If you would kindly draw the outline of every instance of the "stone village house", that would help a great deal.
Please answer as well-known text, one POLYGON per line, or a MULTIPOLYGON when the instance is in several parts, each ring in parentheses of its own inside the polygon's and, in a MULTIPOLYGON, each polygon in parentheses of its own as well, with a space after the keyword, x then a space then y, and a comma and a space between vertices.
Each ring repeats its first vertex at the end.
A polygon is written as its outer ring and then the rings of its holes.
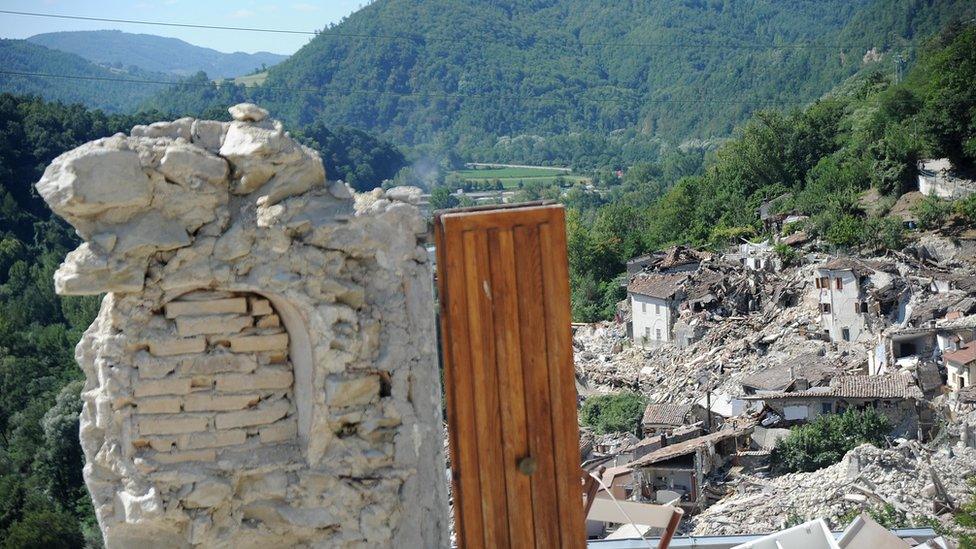
POLYGON ((691 406, 671 403, 665 404, 652 404, 646 406, 642 419, 641 426, 644 437, 649 437, 662 434, 669 435, 676 429, 686 424, 686 420, 691 410, 691 406))
POLYGON ((947 385, 955 391, 972 386, 975 378, 976 380, 976 342, 971 342, 957 350, 949 352, 944 355, 945 364, 947 369, 947 385))
POLYGON ((678 307, 684 297, 683 284, 689 279, 687 274, 640 273, 633 278, 627 288, 632 310, 632 333, 635 344, 647 347, 673 342, 674 338, 673 328, 678 312, 678 307))
POLYGON ((751 429, 734 429, 730 428, 669 445, 654 451, 626 465, 633 471, 633 481, 639 486, 640 498, 644 501, 656 503, 667 503, 677 500, 677 505, 689 512, 699 511, 708 505, 704 492, 709 484, 708 476, 727 466, 740 447, 745 447, 751 429))
POLYGON ((789 392, 761 393, 742 397, 747 400, 763 401, 767 408, 782 418, 781 425, 793 425, 811 421, 822 415, 842 413, 849 409, 873 408, 885 415, 891 421, 894 435, 903 436, 917 434, 920 423, 930 420, 928 410, 922 410, 920 404, 923 398, 922 392, 907 375, 877 376, 855 375, 834 377, 828 385, 789 392))
POLYGON ((832 341, 857 341, 866 331, 865 315, 868 311, 866 297, 862 287, 862 281, 868 274, 857 264, 849 260, 837 259, 829 262, 817 269, 817 277, 814 284, 818 294, 818 305, 821 315, 821 325, 832 341))

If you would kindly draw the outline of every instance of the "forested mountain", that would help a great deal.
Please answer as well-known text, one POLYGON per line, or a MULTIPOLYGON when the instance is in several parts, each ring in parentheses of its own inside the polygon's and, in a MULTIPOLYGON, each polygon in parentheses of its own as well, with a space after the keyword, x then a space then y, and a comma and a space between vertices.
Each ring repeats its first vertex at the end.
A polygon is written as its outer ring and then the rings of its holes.
POLYGON ((177 80, 173 76, 147 72, 140 69, 122 70, 98 66, 77 55, 56 50, 22 40, 10 40, 0 39, 0 92, 37 95, 49 100, 56 100, 68 103, 82 103, 88 107, 101 109, 110 112, 133 112, 148 98, 160 90, 160 84, 136 84, 110 81, 114 79, 177 80), (56 75, 59 77, 39 77, 4 74, 3 71, 56 75))
MULTIPOLYGON (((628 134, 628 141, 727 136, 735 125, 761 109, 804 105, 864 68, 896 71, 896 57, 911 63, 915 39, 935 33, 946 22, 974 8, 967 0, 803 0, 785 3, 762 0, 632 0, 624 2, 595 2, 588 0, 378 0, 319 35, 297 53, 271 70, 265 86, 252 91, 254 99, 294 124, 318 120, 379 132, 405 145, 442 143, 483 159, 509 155, 508 161, 572 161, 566 149, 585 149, 591 135, 597 147, 612 131, 628 134), (546 141, 555 138, 568 147, 553 147, 546 141)), ((619 151, 629 145, 618 142, 606 147, 619 151)))
MULTIPOLYGON (((609 197, 593 202, 578 194, 571 195, 568 228, 575 319, 585 321, 611 317, 621 296, 617 278, 629 258, 673 244, 718 247, 747 238, 764 238, 756 209, 763 201, 789 193, 788 198, 777 202, 776 211, 801 213, 810 219, 792 226, 841 249, 900 250, 909 236, 899 218, 888 214, 898 197, 916 186, 916 163, 919 159, 948 157, 962 173, 976 171, 976 31, 976 25, 951 25, 923 46, 919 62, 899 83, 886 73, 857 76, 805 109, 767 110, 756 114, 707 160, 701 173, 676 179, 665 172, 666 165, 654 163, 633 168, 609 197)), ((953 218, 963 227, 976 225, 976 196, 953 203, 927 197, 912 210, 922 228, 935 228, 953 218)), ((791 250, 784 247, 778 250, 788 263, 791 250)))
POLYGON ((40 34, 27 38, 30 42, 65 52, 78 55, 96 64, 123 69, 135 67, 145 71, 166 73, 182 76, 188 76, 204 70, 211 78, 227 78, 244 75, 277 64, 288 56, 266 52, 259 52, 252 54, 240 52, 228 53, 193 45, 179 39, 146 34, 136 34, 113 30, 96 31, 71 31, 40 34))

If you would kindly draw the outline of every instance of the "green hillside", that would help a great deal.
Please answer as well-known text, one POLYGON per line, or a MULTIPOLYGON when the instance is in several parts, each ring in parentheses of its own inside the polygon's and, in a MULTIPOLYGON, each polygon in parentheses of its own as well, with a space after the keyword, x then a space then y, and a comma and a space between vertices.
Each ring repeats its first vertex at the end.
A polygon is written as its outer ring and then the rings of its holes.
POLYGON ((526 163, 555 162, 597 165, 605 157, 629 163, 658 148, 653 138, 676 140, 729 135, 733 127, 760 109, 800 105, 813 100, 862 69, 896 70, 895 54, 911 63, 915 39, 934 33, 950 19, 974 10, 969 0, 805 0, 790 2, 755 0, 640 0, 606 3, 583 0, 510 0, 488 3, 471 0, 379 0, 323 32, 286 61, 270 69, 265 86, 251 91, 254 99, 295 124, 320 119, 329 124, 345 124, 380 133, 406 145, 437 143, 454 147, 479 159, 526 163), (623 132, 627 139, 610 139, 623 132))
MULTIPOLYGON (((617 279, 629 258, 677 243, 718 248, 745 238, 765 238, 755 209, 764 201, 790 193, 776 204, 775 211, 800 213, 810 217, 789 230, 802 230, 838 249, 872 251, 901 250, 914 234, 905 230, 901 219, 890 213, 899 196, 915 188, 918 159, 948 157, 963 174, 976 172, 976 39, 976 25, 951 25, 925 45, 919 63, 899 83, 881 72, 854 78, 805 109, 769 110, 756 114, 708 159, 701 174, 677 178, 667 174, 667 164, 648 164, 632 170, 606 200, 596 203, 579 194, 567 199, 570 262, 573 284, 574 317, 582 322, 612 316, 621 291, 617 279), (868 190, 878 198, 867 204, 860 199, 868 190)), ((962 231, 976 226, 976 196, 954 202, 928 198, 912 209, 922 229, 937 229, 947 223, 962 231)), ((795 257, 789 249, 779 249, 785 262, 795 257)))
POLYGON ((22 40, 10 40, 0 39, 0 71, 49 74, 74 78, 37 77, 5 74, 0 73, 0 92, 36 95, 49 100, 56 100, 68 103, 81 103, 91 108, 96 108, 111 112, 133 112, 147 99, 160 91, 160 84, 138 84, 110 81, 120 79, 176 81, 176 77, 138 70, 111 69, 96 65, 77 55, 56 50, 22 40))
POLYGON ((30 42, 50 48, 78 55, 96 64, 122 69, 136 67, 145 71, 187 76, 203 71, 214 78, 230 78, 249 74, 258 69, 276 64, 288 57, 263 51, 252 54, 240 52, 228 53, 193 45, 179 39, 146 34, 127 33, 116 30, 72 31, 39 34, 26 39, 30 42))

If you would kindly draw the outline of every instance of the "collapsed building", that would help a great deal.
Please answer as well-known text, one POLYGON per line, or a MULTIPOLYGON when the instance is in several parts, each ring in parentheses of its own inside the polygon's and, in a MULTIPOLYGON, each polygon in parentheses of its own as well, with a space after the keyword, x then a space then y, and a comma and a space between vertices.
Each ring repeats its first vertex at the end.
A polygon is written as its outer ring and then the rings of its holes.
POLYGON ((823 415, 842 413, 849 409, 855 410, 869 408, 875 409, 888 418, 893 427, 892 432, 894 436, 918 436, 921 417, 931 422, 931 415, 923 411, 921 390, 910 377, 902 375, 880 376, 834 376, 826 386, 812 387, 800 390, 756 394, 742 397, 747 400, 760 400, 782 420, 763 424, 781 426, 811 421, 823 415))
MULTIPOLYGON (((630 475, 618 473, 631 501, 655 502, 659 490, 692 488, 687 476, 708 479, 705 496, 688 505, 692 490, 683 491, 684 507, 711 518, 713 508, 729 514, 724 502, 734 500, 744 477, 769 482, 770 452, 789 427, 850 409, 877 409, 894 426, 890 436, 927 441, 924 452, 931 453, 960 438, 965 448, 976 446, 976 395, 969 387, 976 364, 970 356, 976 300, 976 247, 972 242, 925 235, 904 250, 880 258, 836 257, 820 252, 805 235, 797 241, 805 249, 799 265, 763 269, 765 252, 760 245, 713 256, 680 273, 667 289, 672 322, 671 341, 644 347, 623 323, 604 323, 576 328, 577 378, 587 394, 624 389, 639 391, 648 398, 645 447, 655 447, 650 438, 663 437, 663 445, 640 456, 624 451, 609 463, 634 469, 630 475), (713 446, 720 466, 707 475, 709 461, 692 459, 693 452, 665 459, 661 474, 645 475, 633 464, 656 460, 676 444, 667 434, 690 428, 700 429, 698 437, 725 430, 746 429, 752 434, 738 443, 713 446), (645 489, 641 481, 657 476, 657 489, 645 489)), ((748 505, 728 524, 720 513, 716 523, 692 517, 696 533, 743 533, 784 527, 749 515, 748 505)), ((845 511, 887 504, 889 499, 851 497, 843 502, 845 511)), ((638 285, 668 280, 651 268, 631 274, 638 285)), ((931 518, 945 515, 934 508, 919 512, 931 518)), ((952 476, 954 494, 967 488, 952 476)), ((782 502, 788 489, 785 481, 778 497, 782 502)), ((815 518, 818 514, 803 512, 804 517, 815 518)), ((951 453, 941 459, 952 464, 951 453)))

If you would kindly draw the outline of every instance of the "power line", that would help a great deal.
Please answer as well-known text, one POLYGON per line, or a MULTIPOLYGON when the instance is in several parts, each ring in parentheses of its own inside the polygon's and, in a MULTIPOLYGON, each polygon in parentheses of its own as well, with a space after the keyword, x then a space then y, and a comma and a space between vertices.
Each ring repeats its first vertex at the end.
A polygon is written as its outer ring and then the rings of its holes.
MULTIPOLYGON (((385 90, 305 88, 299 87, 268 85, 261 85, 260 89, 264 90, 331 95, 352 95, 356 94, 423 98, 428 99, 494 99, 520 101, 533 101, 553 103, 569 103, 570 99, 555 97, 528 96, 493 94, 452 93, 432 92, 408 92, 385 90)), ((762 99, 717 99, 707 98, 679 99, 673 98, 659 99, 635 97, 630 99, 608 98, 576 97, 577 101, 602 103, 681 104, 762 104, 768 106, 798 106, 796 102, 790 100, 762 99)), ((118 78, 105 76, 77 75, 16 71, 0 69, 0 75, 121 83, 174 86, 209 87, 221 86, 221 83, 118 78)), ((643 93, 633 89, 626 89, 630 93, 643 93)), ((888 100, 892 102, 902 102, 902 100, 888 100)))
MULTIPOLYGON (((110 18, 9 10, 0 10, 1 14, 74 20, 91 21, 211 30, 222 30, 301 35, 371 39, 409 40, 420 43, 429 42, 456 42, 458 37, 436 37, 414 34, 373 34, 353 33, 332 30, 314 31, 250 27, 224 26, 128 19, 110 18)), ((693 48, 697 49, 706 48, 761 50, 802 49, 836 51, 867 47, 862 45, 818 44, 804 42, 777 44, 726 44, 679 42, 589 42, 581 41, 571 45, 582 47, 601 47, 663 49, 693 48)))
POLYGON ((121 23, 188 28, 218 30, 226 30, 273 33, 315 35, 319 33, 313 31, 300 31, 296 30, 222 26, 194 24, 122 19, 105 18, 59 14, 15 11, 11 10, 0 10, 0 13, 14 15, 75 20, 121 23))

